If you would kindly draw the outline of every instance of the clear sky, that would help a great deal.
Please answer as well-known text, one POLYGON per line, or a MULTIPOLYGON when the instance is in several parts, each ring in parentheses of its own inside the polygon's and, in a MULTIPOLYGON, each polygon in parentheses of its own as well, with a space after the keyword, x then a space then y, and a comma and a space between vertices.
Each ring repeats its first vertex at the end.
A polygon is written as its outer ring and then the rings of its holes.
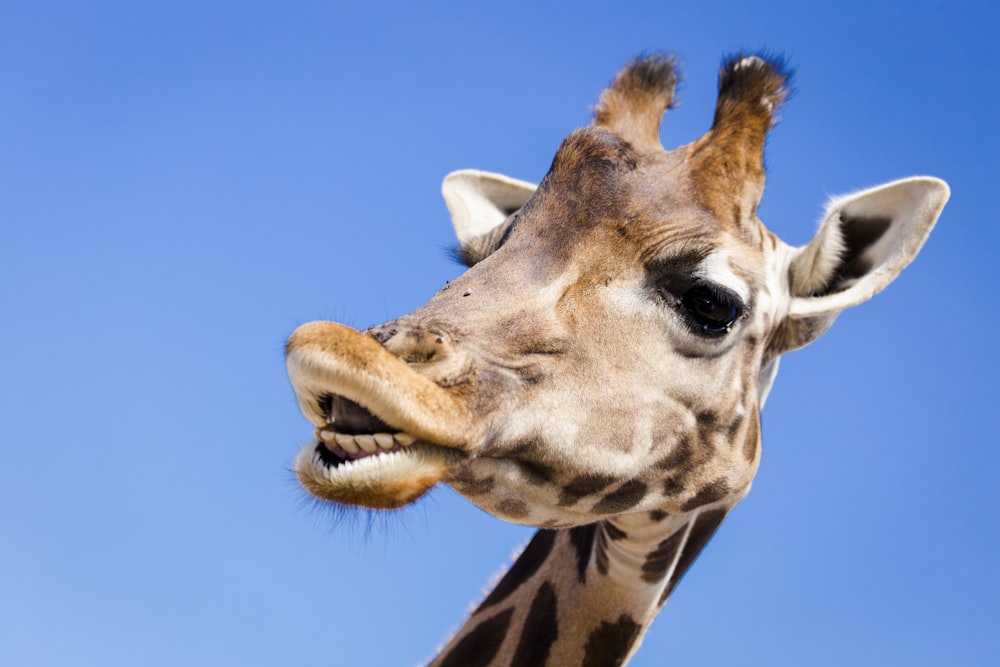
POLYGON ((414 665, 429 657, 530 532, 484 514, 447 489, 365 531, 364 520, 342 524, 307 501, 289 473, 291 457, 312 432, 297 408, 284 371, 283 340, 299 323, 326 317, 365 327, 411 311, 461 270, 447 255, 452 233, 438 185, 449 170, 473 166, 538 181, 564 135, 586 122, 598 94, 621 65, 638 52, 666 50, 680 55, 685 78, 662 130, 668 148, 697 138, 710 124, 720 57, 743 48, 784 52, 796 70, 796 90, 768 144, 769 178, 760 216, 793 245, 808 241, 827 196, 909 175, 932 174, 950 181, 953 197, 921 255, 886 292, 842 317, 823 340, 786 358, 764 415, 764 460, 751 495, 730 517, 655 623, 633 665, 1000 665, 1000 535, 997 325, 999 91, 996 2, 540 2, 458 3, 59 2, 6 0, 0 4, 0 664, 13 666, 414 665))

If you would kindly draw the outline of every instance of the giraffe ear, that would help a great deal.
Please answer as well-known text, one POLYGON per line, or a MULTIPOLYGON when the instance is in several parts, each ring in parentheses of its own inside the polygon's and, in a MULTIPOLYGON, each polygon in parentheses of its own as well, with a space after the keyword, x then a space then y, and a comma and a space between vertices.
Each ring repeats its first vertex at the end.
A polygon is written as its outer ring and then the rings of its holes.
POLYGON ((460 248, 457 253, 460 260, 470 266, 484 258, 497 247, 502 236, 501 232, 509 218, 527 202, 538 186, 498 174, 475 170, 462 170, 447 174, 442 185, 442 193, 450 213, 460 248))
POLYGON ((840 312, 867 300, 887 286, 916 256, 937 220, 950 194, 949 186, 942 180, 930 177, 915 177, 897 181, 831 200, 815 237, 808 245, 794 251, 788 270, 789 310, 775 341, 779 353, 803 346, 823 334, 840 312))

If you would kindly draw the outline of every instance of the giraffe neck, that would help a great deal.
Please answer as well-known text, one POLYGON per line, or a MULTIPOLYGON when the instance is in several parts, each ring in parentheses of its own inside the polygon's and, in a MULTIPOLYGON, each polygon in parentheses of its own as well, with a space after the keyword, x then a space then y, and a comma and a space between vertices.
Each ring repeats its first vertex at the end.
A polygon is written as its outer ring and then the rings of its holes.
POLYGON ((428 667, 480 667, 516 665, 520 667, 597 666, 624 664, 641 643, 642 637, 677 583, 734 504, 717 504, 680 516, 661 516, 657 513, 620 517, 570 529, 538 530, 515 563, 428 667))

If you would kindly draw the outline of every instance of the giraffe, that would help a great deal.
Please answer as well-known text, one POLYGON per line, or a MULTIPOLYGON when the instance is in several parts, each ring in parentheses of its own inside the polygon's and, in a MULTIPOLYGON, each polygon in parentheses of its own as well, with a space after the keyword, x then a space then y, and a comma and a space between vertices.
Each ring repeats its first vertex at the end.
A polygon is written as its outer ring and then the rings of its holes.
POLYGON ((287 368, 300 408, 316 430, 294 463, 298 479, 311 494, 336 504, 388 510, 410 504, 439 482, 447 483, 477 506, 502 519, 539 528, 519 557, 430 664, 437 667, 625 664, 684 573, 729 512, 747 494, 761 458, 760 414, 783 354, 816 340, 842 310, 865 301, 892 281, 919 251, 950 195, 947 183, 932 177, 908 178, 830 200, 813 241, 796 249, 777 239, 756 216, 764 184, 763 143, 787 91, 788 72, 779 57, 740 54, 722 64, 714 120, 704 137, 668 152, 659 141, 660 119, 673 103, 676 72, 673 56, 657 54, 629 62, 600 96, 591 124, 565 138, 540 185, 471 169, 448 175, 442 188, 468 269, 414 312, 362 332, 334 322, 310 322, 296 329, 286 343, 287 368))

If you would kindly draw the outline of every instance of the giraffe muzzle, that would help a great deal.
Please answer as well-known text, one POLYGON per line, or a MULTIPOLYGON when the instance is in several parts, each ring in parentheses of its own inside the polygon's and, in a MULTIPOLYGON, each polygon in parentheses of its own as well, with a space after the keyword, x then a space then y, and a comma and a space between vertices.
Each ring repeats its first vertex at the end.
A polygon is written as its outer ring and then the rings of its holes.
POLYGON ((315 439, 302 448, 294 466, 302 484, 317 497, 347 505, 358 505, 378 509, 392 509, 410 503, 439 482, 447 480, 452 464, 465 457, 470 447, 468 412, 449 392, 418 373, 372 337, 334 322, 313 322, 299 327, 289 339, 286 348, 287 371, 303 414, 315 425, 315 439))

